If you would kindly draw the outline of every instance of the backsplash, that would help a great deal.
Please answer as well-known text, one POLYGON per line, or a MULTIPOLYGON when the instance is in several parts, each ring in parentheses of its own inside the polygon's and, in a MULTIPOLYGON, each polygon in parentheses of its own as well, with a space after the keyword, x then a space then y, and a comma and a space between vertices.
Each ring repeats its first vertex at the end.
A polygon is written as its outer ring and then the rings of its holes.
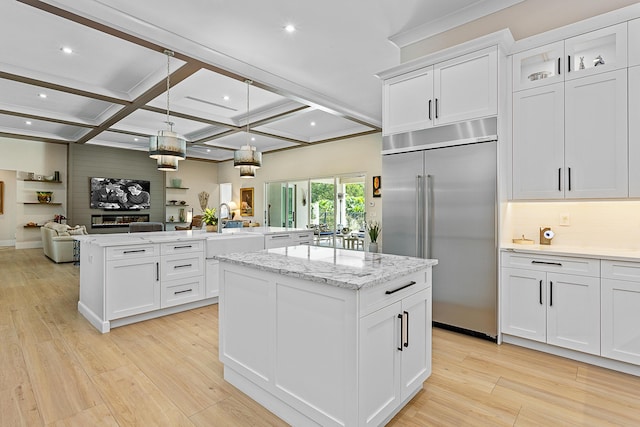
POLYGON ((640 201, 599 201, 577 202, 512 202, 506 204, 502 233, 502 243, 512 243, 510 239, 524 237, 534 240, 535 244, 539 244, 539 229, 546 226, 551 227, 556 234, 550 245, 626 249, 633 249, 640 250, 640 201), (568 218, 569 225, 560 225, 568 218))

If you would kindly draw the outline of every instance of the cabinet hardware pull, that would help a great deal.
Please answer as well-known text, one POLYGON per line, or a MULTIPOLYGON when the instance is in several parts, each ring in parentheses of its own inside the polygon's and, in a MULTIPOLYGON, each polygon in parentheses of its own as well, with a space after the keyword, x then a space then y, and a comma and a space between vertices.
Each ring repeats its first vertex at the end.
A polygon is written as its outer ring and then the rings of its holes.
POLYGON ((553 283, 554 282, 550 281, 550 292, 549 294, 550 304, 548 305, 552 306, 553 304, 553 283))
POLYGON ((189 267, 193 266, 191 265, 193 264, 187 264, 183 265, 178 265, 174 266, 174 269, 189 267))
POLYGON ((534 264, 552 265, 557 266, 562 266, 562 263, 556 262, 549 262, 532 260, 531 263, 534 264))
POLYGON ((388 290, 384 293, 387 295, 389 295, 404 289, 416 284, 416 282, 415 281, 411 281, 411 282, 405 285, 400 287, 393 290, 388 290))
POLYGON ((559 56, 557 61, 558 65, 558 75, 562 74, 561 73, 561 59, 559 56))
POLYGON ((572 56, 568 55, 568 62, 567 66, 568 68, 568 72, 571 72, 571 57, 572 56))
POLYGON ((429 99, 428 106, 428 116, 429 120, 432 120, 432 101, 433 100, 429 99))
POLYGON ((159 264, 160 263, 156 262, 156 281, 159 281, 159 264))
POLYGON ((568 190, 571 191, 571 169, 569 166, 568 171, 568 190))
POLYGON ((435 102, 435 118, 438 119, 438 100, 436 97, 435 102))
POLYGON ((561 169, 563 168, 558 168, 558 191, 562 191, 561 188, 561 169))
POLYGON ((177 295, 183 293, 192 292, 192 289, 188 289, 186 290, 176 291, 175 290, 174 295, 177 295))
POLYGON ((539 283, 539 304, 542 305, 543 305, 542 294, 542 288, 543 280, 540 280, 539 283))
POLYGON ((400 344, 398 348, 397 346, 397 350, 402 351, 403 351, 403 331, 404 333, 403 326, 403 315, 398 313, 397 318, 400 319, 400 334, 399 339, 400 337, 400 344))
POLYGON ((285 238, 289 238, 291 236, 287 235, 274 235, 270 237, 272 238, 271 239, 285 238))
POLYGON ((403 318, 405 314, 406 316, 406 321, 405 338, 404 347, 407 348, 408 348, 409 344, 409 313, 406 311, 403 312, 403 318))
POLYGON ((192 248, 192 245, 185 245, 181 246, 174 246, 174 249, 185 249, 192 248))
POLYGON ((123 251, 123 254, 136 253, 142 253, 146 252, 146 249, 141 249, 137 250, 127 250, 123 251))

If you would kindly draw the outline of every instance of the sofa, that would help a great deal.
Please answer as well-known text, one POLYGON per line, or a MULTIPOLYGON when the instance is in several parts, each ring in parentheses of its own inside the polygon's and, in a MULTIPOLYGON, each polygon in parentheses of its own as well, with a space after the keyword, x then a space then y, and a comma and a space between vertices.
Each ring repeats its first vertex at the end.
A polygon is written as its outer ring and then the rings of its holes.
POLYGON ((57 263, 74 262, 73 250, 74 246, 74 235, 84 235, 88 234, 84 225, 80 225, 73 227, 66 224, 62 224, 54 222, 48 222, 41 227, 41 232, 44 254, 53 261, 57 263))

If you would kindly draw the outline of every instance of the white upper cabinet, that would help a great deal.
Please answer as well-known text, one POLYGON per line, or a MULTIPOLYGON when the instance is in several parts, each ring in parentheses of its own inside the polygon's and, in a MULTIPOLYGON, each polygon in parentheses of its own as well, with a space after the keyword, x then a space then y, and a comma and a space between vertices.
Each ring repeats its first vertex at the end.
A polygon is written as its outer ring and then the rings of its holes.
POLYGON ((635 198, 640 198, 640 66, 636 66, 628 69, 628 91, 629 97, 628 102, 629 132, 628 136, 629 146, 629 196, 635 198))
POLYGON ((498 85, 497 66, 497 47, 494 46, 385 80, 383 90, 383 134, 388 135, 489 116, 497 114, 498 85))
POLYGON ((623 69, 573 80, 565 82, 565 155, 566 178, 565 198, 628 198, 627 110, 627 70, 623 69))
POLYGON ((532 49, 513 55, 513 90, 517 91, 555 83, 564 80, 564 42, 561 41, 532 49))
POLYGON ((560 82, 555 84, 513 93, 513 199, 564 199, 564 83, 560 82))
POLYGON ((619 69, 627 67, 627 22, 590 32, 565 40, 565 53, 567 57, 565 75, 565 80, 568 80, 619 69))
POLYGON ((640 18, 628 22, 628 62, 629 67, 637 66, 640 65, 640 18))
POLYGON ((417 71, 396 77, 385 82, 383 96, 384 113, 383 118, 384 122, 383 126, 385 134, 391 134, 426 128, 433 126, 433 67, 428 67, 417 71))
POLYGON ((489 116, 497 115, 497 48, 493 47, 434 65, 434 92, 435 102, 434 109, 436 125, 446 124, 489 116))

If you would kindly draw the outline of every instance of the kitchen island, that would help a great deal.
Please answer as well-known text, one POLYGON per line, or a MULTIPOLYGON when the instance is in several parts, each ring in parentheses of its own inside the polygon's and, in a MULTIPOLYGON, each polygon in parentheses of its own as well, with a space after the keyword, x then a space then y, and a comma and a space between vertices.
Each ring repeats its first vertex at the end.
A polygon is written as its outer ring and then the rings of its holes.
POLYGON ((254 252, 216 255, 220 263, 219 356, 224 365, 224 378, 290 424, 328 426, 372 426, 385 424, 419 391, 431 372, 431 269, 438 261, 310 246, 296 246, 254 252))

